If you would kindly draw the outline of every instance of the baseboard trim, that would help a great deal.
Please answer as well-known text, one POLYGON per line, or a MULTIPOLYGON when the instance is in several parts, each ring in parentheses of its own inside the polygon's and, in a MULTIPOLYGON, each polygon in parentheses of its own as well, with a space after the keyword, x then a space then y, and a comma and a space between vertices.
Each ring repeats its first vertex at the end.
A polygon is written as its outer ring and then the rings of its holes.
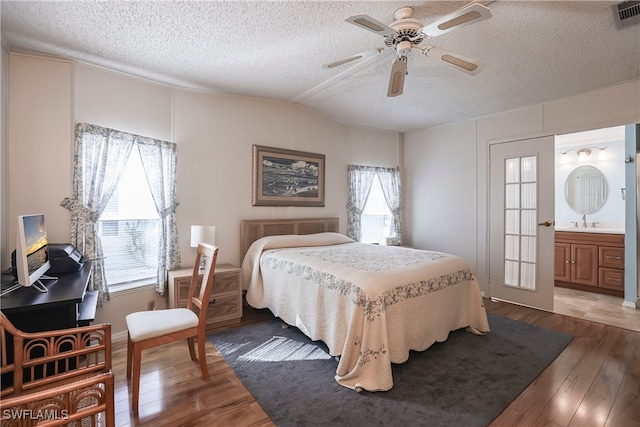
POLYGON ((627 300, 623 301, 622 306, 624 307, 636 309, 638 308, 636 303, 635 303, 631 301, 625 301, 627 300))

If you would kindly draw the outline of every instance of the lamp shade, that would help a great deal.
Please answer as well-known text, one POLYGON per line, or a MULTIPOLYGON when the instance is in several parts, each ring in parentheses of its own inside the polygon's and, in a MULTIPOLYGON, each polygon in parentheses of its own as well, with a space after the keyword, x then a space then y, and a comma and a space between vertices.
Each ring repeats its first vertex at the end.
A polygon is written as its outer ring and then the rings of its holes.
POLYGON ((191 225, 191 247, 197 247, 199 243, 206 243, 211 245, 215 245, 215 226, 191 225))

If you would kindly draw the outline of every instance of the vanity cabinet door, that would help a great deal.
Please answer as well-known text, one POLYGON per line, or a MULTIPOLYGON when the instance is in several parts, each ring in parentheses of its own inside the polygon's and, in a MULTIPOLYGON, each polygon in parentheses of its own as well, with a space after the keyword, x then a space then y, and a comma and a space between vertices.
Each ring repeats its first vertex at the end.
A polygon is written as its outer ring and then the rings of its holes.
POLYGON ((598 247, 593 245, 579 244, 573 244, 571 249, 572 253, 571 274, 572 272, 572 282, 575 283, 591 286, 598 286, 598 247))
POLYGON ((570 282, 571 280, 571 245, 567 243, 556 243, 555 246, 554 278, 559 281, 570 282))

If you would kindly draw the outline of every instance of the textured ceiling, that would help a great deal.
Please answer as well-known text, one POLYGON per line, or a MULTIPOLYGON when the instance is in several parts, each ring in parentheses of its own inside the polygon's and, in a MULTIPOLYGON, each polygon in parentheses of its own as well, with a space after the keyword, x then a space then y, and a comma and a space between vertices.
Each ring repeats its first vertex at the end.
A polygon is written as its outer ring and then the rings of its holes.
POLYGON ((617 2, 585 1, 502 1, 486 2, 494 17, 432 39, 436 46, 480 61, 484 65, 477 75, 469 75, 412 51, 403 95, 391 99, 386 96, 389 74, 394 55, 379 55, 345 74, 342 69, 325 70, 320 65, 383 46, 384 38, 343 21, 349 16, 364 13, 390 25, 395 9, 409 5, 414 8, 414 16, 426 25, 468 3, 445 1, 106 1, 46 2, 2 0, 1 5, 2 43, 11 51, 33 51, 81 61, 179 86, 293 102, 348 124, 406 132, 515 109, 622 83, 640 78, 640 24, 619 30, 615 27, 611 5, 617 2))

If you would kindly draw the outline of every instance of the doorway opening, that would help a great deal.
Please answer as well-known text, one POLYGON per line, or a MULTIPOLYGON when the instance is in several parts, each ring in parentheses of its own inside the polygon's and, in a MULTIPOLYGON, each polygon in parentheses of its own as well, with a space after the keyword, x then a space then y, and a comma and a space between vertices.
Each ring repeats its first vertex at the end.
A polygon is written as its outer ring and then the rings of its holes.
POLYGON ((554 312, 561 314, 640 331, 640 314, 634 309, 623 306, 624 288, 625 178, 624 162, 625 156, 625 126, 614 127, 555 136, 555 265, 554 312))

